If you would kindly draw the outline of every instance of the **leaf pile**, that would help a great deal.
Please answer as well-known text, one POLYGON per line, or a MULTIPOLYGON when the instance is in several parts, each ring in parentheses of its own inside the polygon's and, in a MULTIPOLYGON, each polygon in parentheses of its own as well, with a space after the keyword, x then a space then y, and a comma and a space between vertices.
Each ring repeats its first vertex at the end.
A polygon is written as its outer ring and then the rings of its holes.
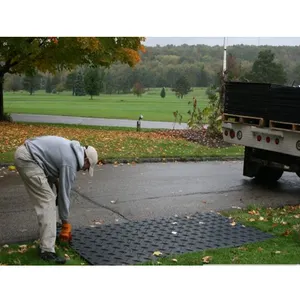
POLYGON ((167 136, 172 136, 175 138, 182 138, 186 140, 191 142, 195 142, 201 145, 214 148, 221 148, 230 146, 231 145, 225 142, 224 143, 223 137, 221 133, 217 135, 210 135, 205 128, 201 128, 203 129, 197 129, 175 130, 167 130, 161 133, 167 136))

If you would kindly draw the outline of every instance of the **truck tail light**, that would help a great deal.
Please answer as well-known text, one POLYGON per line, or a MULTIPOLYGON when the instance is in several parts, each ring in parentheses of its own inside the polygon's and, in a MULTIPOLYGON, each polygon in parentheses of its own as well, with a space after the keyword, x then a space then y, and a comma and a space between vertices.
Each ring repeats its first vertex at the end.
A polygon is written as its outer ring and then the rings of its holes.
POLYGON ((270 143, 271 139, 270 137, 266 137, 266 142, 269 143, 270 143))
POLYGON ((262 140, 262 138, 259 134, 257 137, 257 141, 261 142, 260 141, 262 140))
POLYGON ((225 130, 224 134, 226 135, 224 136, 228 136, 228 130, 225 130))
POLYGON ((275 139, 275 144, 278 145, 279 143, 280 142, 278 138, 275 139))
POLYGON ((235 137, 235 133, 234 130, 231 130, 230 133, 230 137, 233 139, 235 137))

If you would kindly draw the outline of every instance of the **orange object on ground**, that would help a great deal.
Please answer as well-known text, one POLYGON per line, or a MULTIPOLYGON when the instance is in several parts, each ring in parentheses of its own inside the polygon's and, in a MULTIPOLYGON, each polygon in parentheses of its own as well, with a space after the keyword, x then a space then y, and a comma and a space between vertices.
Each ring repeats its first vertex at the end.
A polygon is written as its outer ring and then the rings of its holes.
POLYGON ((72 236, 71 231, 72 228, 70 223, 66 223, 62 224, 62 226, 59 237, 59 240, 63 242, 70 242, 72 240, 72 236))

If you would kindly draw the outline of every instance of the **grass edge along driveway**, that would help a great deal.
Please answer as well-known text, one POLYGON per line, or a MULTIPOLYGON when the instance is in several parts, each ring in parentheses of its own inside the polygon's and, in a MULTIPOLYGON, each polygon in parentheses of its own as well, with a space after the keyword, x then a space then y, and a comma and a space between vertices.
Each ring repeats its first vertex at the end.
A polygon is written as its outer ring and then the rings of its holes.
POLYGON ((183 159, 213 157, 211 158, 241 157, 243 154, 243 147, 238 146, 234 146, 215 148, 203 146, 180 137, 172 135, 172 130, 146 130, 141 132, 137 132, 133 129, 125 128, 106 128, 93 126, 45 124, 3 123, 0 123, 0 131, 5 133, 0 138, 0 163, 9 163, 13 161, 13 156, 14 152, 19 145, 23 144, 26 139, 31 137, 45 135, 55 135, 62 136, 66 138, 79 141, 85 145, 93 145, 98 151, 100 160, 126 160, 138 161, 141 159, 158 158, 162 159, 172 158, 183 159))

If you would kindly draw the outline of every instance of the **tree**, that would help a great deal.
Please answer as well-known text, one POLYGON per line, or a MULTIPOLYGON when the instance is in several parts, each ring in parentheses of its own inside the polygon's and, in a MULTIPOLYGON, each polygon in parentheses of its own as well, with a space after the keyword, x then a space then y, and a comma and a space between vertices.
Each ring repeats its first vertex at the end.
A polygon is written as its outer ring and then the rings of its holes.
POLYGON ((41 76, 37 74, 32 75, 30 74, 26 74, 23 80, 23 85, 25 90, 29 92, 31 96, 36 90, 38 90, 40 87, 40 80, 41 76))
POLYGON ((209 84, 209 77, 207 72, 204 67, 205 66, 202 66, 200 71, 196 72, 196 86, 201 87, 207 87, 209 84))
POLYGON ((293 82, 294 82, 298 85, 300 85, 300 64, 298 64, 293 68, 292 77, 293 82))
POLYGON ((141 97, 142 95, 145 91, 143 86, 140 82, 136 82, 133 87, 133 94, 138 95, 136 96, 141 97))
POLYGON ((237 80, 240 78, 241 72, 241 66, 237 61, 235 57, 230 53, 229 54, 227 57, 227 61, 226 66, 227 66, 226 71, 227 80, 237 80))
POLYGON ((141 37, 62 37, 58 38, 54 37, 0 37, 0 59, 1 63, 0 68, 0 120, 4 120, 3 89, 4 75, 7 73, 14 74, 31 73, 35 70, 54 73, 58 70, 66 69, 70 70, 79 65, 91 65, 108 67, 116 61, 127 64, 132 67, 140 61, 140 51, 145 51, 142 43, 145 39, 141 37))
POLYGON ((48 93, 52 93, 52 80, 50 76, 48 74, 46 81, 45 88, 45 92, 48 93))
POLYGON ((4 87, 4 89, 8 91, 12 91, 14 92, 23 89, 23 85, 21 76, 17 75, 12 75, 8 74, 6 75, 10 75, 5 78, 4 87))
POLYGON ((75 96, 84 96, 86 95, 84 83, 84 79, 83 75, 81 71, 80 70, 77 74, 75 82, 75 96))
POLYGON ((65 89, 65 85, 61 82, 62 83, 58 83, 55 88, 56 92, 59 93, 63 92, 65 89))
POLYGON ((166 94, 165 88, 163 87, 161 91, 160 96, 163 98, 165 98, 166 94))
POLYGON ((89 68, 86 72, 84 76, 84 86, 86 93, 90 95, 91 97, 91 99, 93 99, 93 95, 99 95, 102 85, 102 84, 98 68, 89 68))
POLYGON ((245 77, 252 82, 265 83, 283 84, 287 81, 286 74, 284 70, 282 64, 274 62, 275 54, 270 50, 264 50, 259 52, 258 57, 253 64, 252 69, 245 77))
POLYGON ((72 94, 74 97, 75 93, 75 87, 77 75, 78 74, 74 71, 70 73, 67 76, 66 83, 65 81, 65 86, 67 90, 72 90, 72 94))
POLYGON ((175 84, 175 88, 173 89, 180 98, 183 98, 183 96, 188 94, 191 90, 190 84, 184 75, 177 80, 175 84))

